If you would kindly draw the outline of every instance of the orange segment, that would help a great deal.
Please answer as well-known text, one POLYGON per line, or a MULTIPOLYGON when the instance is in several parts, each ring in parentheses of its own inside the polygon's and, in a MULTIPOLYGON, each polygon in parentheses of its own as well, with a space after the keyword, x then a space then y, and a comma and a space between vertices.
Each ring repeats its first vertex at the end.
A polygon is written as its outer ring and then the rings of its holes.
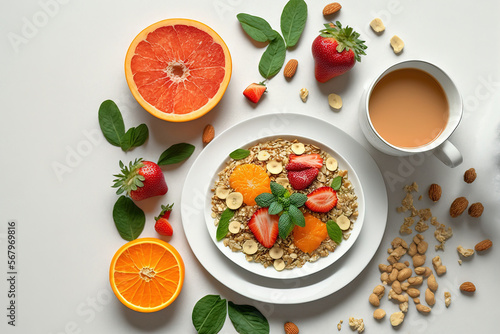
POLYGON ((255 198, 260 194, 266 192, 271 193, 270 184, 270 179, 266 172, 262 167, 252 164, 243 164, 236 167, 231 174, 229 180, 231 188, 243 195, 243 200, 246 205, 256 205, 255 198))
POLYGON ((326 239, 328 235, 326 224, 319 219, 315 217, 309 213, 304 213, 305 223, 305 227, 295 226, 293 230, 294 244, 301 250, 306 253, 311 253, 319 247, 322 241, 326 239))
POLYGON ((127 52, 125 63, 125 72, 128 85, 133 95, 143 108, 155 116, 164 120, 177 122, 188 121, 200 117, 212 109, 221 99, 229 83, 232 69, 231 57, 227 46, 218 34, 209 27, 200 22, 188 19, 168 19, 156 23, 143 30, 132 42, 127 52))
POLYGON ((127 307, 140 312, 155 312, 168 306, 176 299, 182 289, 185 272, 184 264, 180 255, 174 247, 164 241, 153 238, 140 238, 132 241, 122 246, 113 257, 110 268, 110 283, 113 291, 119 300, 127 307))

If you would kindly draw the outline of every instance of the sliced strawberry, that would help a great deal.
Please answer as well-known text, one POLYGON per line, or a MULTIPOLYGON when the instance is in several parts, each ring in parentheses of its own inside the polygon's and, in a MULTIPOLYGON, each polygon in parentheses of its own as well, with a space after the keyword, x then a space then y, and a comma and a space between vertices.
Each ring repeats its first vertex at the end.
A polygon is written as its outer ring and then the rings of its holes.
POLYGON ((155 225, 155 229, 158 234, 165 236, 172 236, 173 232, 173 229, 167 219, 163 218, 159 218, 156 222, 155 225))
POLYGON ((310 154, 298 155, 290 154, 289 159, 289 164, 286 165, 287 170, 300 170, 305 169, 302 167, 309 168, 311 167, 316 168, 321 168, 323 164, 323 160, 319 154, 310 154), (296 168, 302 168, 300 169, 294 169, 296 168))
POLYGON ((297 171, 293 171, 293 170, 288 172, 288 179, 290 184, 293 188, 297 190, 301 190, 307 188, 316 178, 318 174, 318 168, 308 168, 306 169, 297 171))
POLYGON ((267 248, 271 248, 274 244, 277 238, 279 231, 278 223, 279 219, 279 215, 268 215, 268 208, 261 208, 256 211, 248 222, 248 226, 254 235, 257 240, 261 244, 267 248))
POLYGON ((317 189, 307 195, 308 198, 305 204, 307 208, 308 208, 312 211, 320 213, 324 213, 329 211, 335 207, 338 201, 336 192, 333 188, 325 186, 317 189))
POLYGON ((248 98, 251 102, 255 103, 259 102, 260 99, 266 90, 267 88, 264 84, 260 83, 252 83, 244 90, 243 95, 248 98))

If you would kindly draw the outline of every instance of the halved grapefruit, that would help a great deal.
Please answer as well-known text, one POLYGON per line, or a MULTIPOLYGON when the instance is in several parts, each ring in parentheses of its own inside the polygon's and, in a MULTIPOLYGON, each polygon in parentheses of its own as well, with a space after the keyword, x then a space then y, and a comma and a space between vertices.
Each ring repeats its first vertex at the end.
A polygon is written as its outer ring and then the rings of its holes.
POLYGON ((125 72, 128 85, 134 97, 144 109, 158 118, 174 122, 183 122, 198 118, 210 111, 221 99, 229 83, 232 70, 231 56, 225 43, 217 33, 205 24, 191 19, 176 19, 160 21, 144 29, 132 42, 127 52, 125 62, 125 72))

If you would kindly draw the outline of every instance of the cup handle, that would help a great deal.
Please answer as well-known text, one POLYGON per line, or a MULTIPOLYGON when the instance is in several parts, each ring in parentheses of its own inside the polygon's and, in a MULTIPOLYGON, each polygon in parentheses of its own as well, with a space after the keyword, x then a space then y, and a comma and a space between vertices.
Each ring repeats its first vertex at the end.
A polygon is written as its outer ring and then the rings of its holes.
POLYGON ((444 142, 433 151, 433 154, 446 165, 453 168, 459 165, 463 162, 463 158, 459 150, 448 140, 444 142))

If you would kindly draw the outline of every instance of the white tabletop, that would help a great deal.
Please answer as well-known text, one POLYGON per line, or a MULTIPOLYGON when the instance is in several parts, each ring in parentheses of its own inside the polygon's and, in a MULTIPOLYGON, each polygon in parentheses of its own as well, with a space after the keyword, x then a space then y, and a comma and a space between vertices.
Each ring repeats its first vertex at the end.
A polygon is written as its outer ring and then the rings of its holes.
MULTIPOLYGON (((492 332, 499 316, 498 261, 500 178, 500 117, 497 109, 500 104, 500 50, 498 42, 500 4, 495 1, 424 1, 382 0, 341 2, 343 8, 334 18, 355 28, 368 43, 367 55, 347 74, 322 84, 315 81, 310 45, 325 21, 322 10, 327 1, 308 1, 308 22, 298 45, 287 52, 287 59, 296 58, 300 63, 295 77, 288 83, 280 73, 268 83, 268 92, 257 106, 251 105, 241 94, 248 83, 261 81, 257 64, 264 48, 253 44, 239 26, 235 15, 242 12, 265 17, 277 31, 284 1, 213 0, 209 1, 96 1, 28 0, 5 2, 0 17, 0 44, 2 59, 0 66, 2 112, 0 152, 3 189, 0 199, 0 303, 2 311, 1 331, 9 333, 195 333, 190 314, 196 301, 208 294, 218 294, 236 303, 254 305, 268 318, 272 333, 281 333, 284 321, 294 321, 303 333, 334 333, 339 319, 344 321, 342 332, 348 332, 348 317, 364 318, 367 334, 390 331, 389 318, 377 323, 372 316, 373 309, 367 298, 379 281, 378 264, 385 262, 390 241, 397 235, 404 216, 395 211, 404 195, 402 187, 414 181, 421 185, 419 207, 430 207, 439 221, 453 227, 454 234, 440 254, 449 272, 440 279, 436 305, 429 316, 420 315, 412 304, 399 333, 492 332), (180 206, 181 192, 188 170, 202 149, 201 132, 207 123, 213 124, 217 134, 242 120, 265 114, 291 112, 313 115, 335 125, 349 134, 371 153, 385 178, 389 200, 388 224, 380 248, 365 270, 351 283, 341 290, 320 300, 300 305, 277 305, 253 301, 227 288, 212 277, 195 258, 187 242, 181 224, 180 206), (180 297, 165 310, 152 314, 140 314, 125 308, 112 294, 108 279, 109 263, 116 250, 126 242, 116 232, 111 213, 116 196, 110 186, 120 160, 128 161, 139 157, 155 160, 164 149, 177 142, 188 142, 197 146, 193 156, 184 163, 163 168, 169 188, 167 195, 138 203, 146 213, 147 223, 141 237, 155 237, 154 219, 160 204, 175 202, 171 220, 175 232, 170 242, 181 254, 186 264, 186 277, 180 297), (150 115, 135 102, 126 84, 122 63, 128 46, 137 33, 154 22, 171 17, 184 17, 202 21, 219 33, 229 47, 233 62, 232 78, 225 95, 216 108, 200 119, 186 123, 167 123, 150 115), (359 127, 357 111, 363 88, 385 67, 404 59, 423 59, 441 66, 456 83, 464 98, 464 119, 451 139, 464 156, 464 164, 452 170, 430 155, 417 159, 391 157, 378 152, 368 144, 359 127), (97 113, 100 103, 108 98, 116 101, 121 110, 127 127, 147 123, 151 137, 145 145, 126 153, 106 142, 99 128, 97 113), (7 241, 7 222, 17 220, 17 248, 16 327, 8 326, 7 241), (452 220, 448 214, 449 204, 458 196, 466 196, 470 202, 482 202, 486 210, 481 218, 473 219, 466 215, 452 220), (496 243, 489 252, 458 265, 457 245, 470 248, 485 237, 496 243), (443 197, 433 205, 425 195, 430 183, 439 183, 443 189, 443 197), (328 108, 327 97, 332 91, 342 96, 345 105, 338 113, 328 108), (396 56, 389 45, 389 38, 397 34, 407 43, 403 53, 396 56), (378 15, 388 28, 381 36, 374 35, 368 23, 378 15), (473 281, 478 288, 474 296, 465 296, 457 290, 462 281, 473 281), (471 166, 477 170, 477 180, 469 185, 463 182, 463 172, 471 166), (298 92, 303 86, 311 92, 307 103, 301 102, 298 92), (452 293, 452 305, 446 310, 443 295, 445 289, 452 293)), ((435 254, 433 226, 423 234, 430 245, 427 264, 435 254)), ((399 308, 385 297, 381 305, 390 315, 399 308)), ((220 333, 235 333, 230 320, 220 333)))

